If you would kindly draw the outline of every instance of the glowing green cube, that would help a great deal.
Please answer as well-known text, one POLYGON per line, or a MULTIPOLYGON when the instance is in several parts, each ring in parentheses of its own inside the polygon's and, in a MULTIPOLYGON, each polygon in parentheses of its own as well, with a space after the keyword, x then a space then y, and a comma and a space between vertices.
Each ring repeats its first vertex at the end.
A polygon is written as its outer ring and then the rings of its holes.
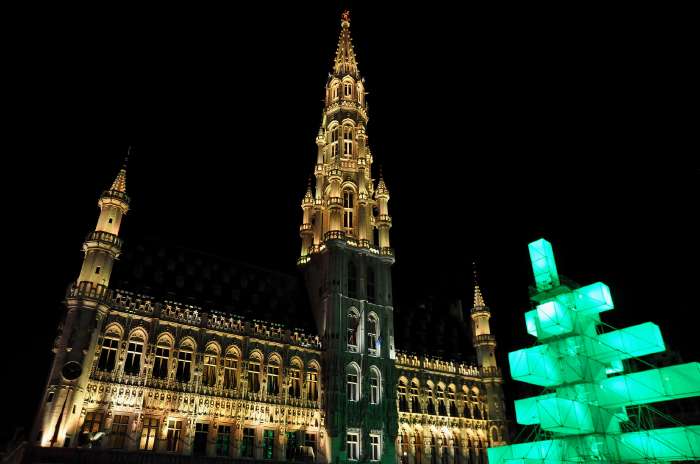
POLYGON ((526 425, 531 425, 540 423, 540 420, 537 408, 537 402, 543 399, 550 398, 555 398, 555 393, 548 394, 516 400, 515 405, 516 420, 519 424, 526 425))
POLYGON ((537 327, 538 323, 537 310, 532 310, 525 313, 526 328, 528 333, 533 336, 538 337, 538 332, 537 327))
POLYGON ((659 328, 655 323, 649 322, 637 325, 599 335, 591 343, 589 351, 591 358, 604 362, 609 362, 616 359, 620 360, 665 351, 665 345, 659 328))
POLYGON ((583 313, 598 313, 609 310, 614 308, 609 287, 600 282, 573 290, 576 311, 583 313))
POLYGON ((661 461, 686 460, 697 459, 700 455, 700 426, 689 426, 641 431, 623 434, 617 437, 608 439, 610 447, 616 449, 620 460, 634 462, 656 460, 661 461))
POLYGON ((531 261, 537 289, 541 291, 556 287, 560 284, 553 252, 551 245, 548 241, 541 239, 528 244, 531 261))
POLYGON ((574 326, 570 311, 564 306, 557 301, 553 300, 537 306, 536 312, 539 322, 539 326, 542 330, 541 338, 563 334, 571 332, 574 326))
POLYGON ((592 433, 594 430, 589 407, 581 402, 560 398, 544 398, 537 401, 537 412, 540 419, 540 424, 543 429, 554 432, 570 434, 579 434, 592 433))
POLYGON ((546 345, 540 345, 527 349, 523 349, 509 353, 509 359, 511 374, 513 379, 537 385, 546 386, 551 386, 558 385, 561 381, 556 361, 546 345))

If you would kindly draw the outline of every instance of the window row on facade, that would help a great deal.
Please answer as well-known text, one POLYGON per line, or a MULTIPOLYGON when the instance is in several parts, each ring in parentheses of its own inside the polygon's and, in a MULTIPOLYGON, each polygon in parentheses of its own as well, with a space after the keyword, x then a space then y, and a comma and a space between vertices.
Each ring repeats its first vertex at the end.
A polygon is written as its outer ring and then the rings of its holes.
POLYGON ((462 386, 462 391, 458 393, 455 385, 445 386, 439 382, 436 386, 429 380, 421 390, 419 380, 413 379, 409 385, 406 378, 400 378, 397 392, 398 408, 400 412, 424 413, 425 414, 488 420, 488 412, 479 398, 479 391, 477 387, 462 386))
POLYGON ((313 458, 318 454, 318 428, 280 431, 277 427, 264 425, 260 426, 246 425, 239 427, 232 423, 210 422, 203 421, 193 423, 193 429, 186 418, 145 415, 138 428, 138 416, 123 412, 115 412, 111 415, 101 410, 87 412, 81 427, 77 445, 118 449, 165 452, 209 456, 236 457, 286 461, 313 458), (98 432, 104 432, 104 438, 99 441, 92 441, 98 432))
MULTIPOLYGON (((426 431, 420 430, 412 431, 404 429, 400 430, 397 440, 397 453, 401 464, 487 464, 486 448, 491 445, 484 435, 469 434, 470 438, 463 438, 461 433, 446 431, 426 431)), ((498 431, 494 427, 492 432, 496 441, 498 431)))
POLYGON ((354 307, 350 307, 347 313, 347 349, 351 352, 363 352, 366 346, 368 356, 381 356, 381 337, 379 317, 375 312, 369 312, 365 318, 362 318, 359 310, 354 307))
MULTIPOLYGON (((243 360, 238 346, 229 346, 223 353, 218 343, 211 342, 206 345, 203 353, 198 353, 193 339, 186 337, 176 346, 173 337, 168 334, 162 334, 151 348, 152 361, 150 365, 145 362, 147 339, 145 331, 136 329, 129 336, 125 344, 126 348, 121 369, 124 374, 166 380, 172 379, 178 382, 187 383, 195 381, 195 372, 201 373, 199 381, 202 386, 235 390, 244 386, 241 381, 245 378, 245 387, 248 392, 276 395, 284 393, 293 398, 303 398, 314 401, 319 399, 319 377, 320 367, 317 361, 311 361, 305 367, 300 357, 293 357, 284 371, 281 356, 276 353, 268 354, 266 361, 261 350, 252 350, 247 360, 243 360), (306 387, 303 393, 304 382, 306 387)), ((111 324, 105 331, 96 364, 95 370, 102 372, 114 372, 119 368, 118 363, 122 333, 117 324, 111 324)))
POLYGON ((361 82, 356 83, 351 77, 347 76, 342 81, 338 80, 332 80, 328 86, 328 94, 327 98, 329 103, 337 101, 341 98, 352 99, 356 99, 360 105, 364 104, 364 90, 361 82))

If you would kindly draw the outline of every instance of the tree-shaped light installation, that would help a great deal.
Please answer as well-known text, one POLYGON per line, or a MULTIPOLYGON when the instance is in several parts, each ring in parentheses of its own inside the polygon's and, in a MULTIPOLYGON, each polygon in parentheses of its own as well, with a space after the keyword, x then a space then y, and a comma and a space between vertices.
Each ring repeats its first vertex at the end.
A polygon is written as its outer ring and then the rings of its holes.
POLYGON ((624 374, 622 360, 664 351, 665 345, 658 326, 649 322, 619 330, 602 333, 601 312, 614 309, 609 289, 603 282, 576 288, 561 283, 557 271, 551 244, 542 238, 528 245, 536 284, 536 292, 531 298, 538 306, 525 314, 526 331, 540 342, 536 346, 508 353, 512 379, 546 387, 546 394, 514 401, 517 422, 524 425, 539 425, 549 439, 487 449, 490 464, 508 463, 601 462, 638 462, 700 459, 700 425, 624 432, 620 424, 629 421, 625 407, 696 396, 700 396, 700 363, 696 362, 624 374))

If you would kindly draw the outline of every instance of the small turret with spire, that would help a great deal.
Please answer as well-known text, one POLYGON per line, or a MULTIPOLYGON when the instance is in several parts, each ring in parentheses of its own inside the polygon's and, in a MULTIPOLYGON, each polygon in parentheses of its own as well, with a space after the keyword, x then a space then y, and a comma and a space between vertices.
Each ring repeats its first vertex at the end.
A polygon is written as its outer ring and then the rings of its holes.
POLYGON ((492 313, 486 304, 480 287, 478 275, 476 267, 476 263, 473 263, 473 283, 474 291, 473 306, 471 310, 471 316, 473 324, 473 344, 476 350, 477 356, 477 362, 480 367, 487 368, 495 368, 497 365, 495 354, 496 343, 495 336, 491 333, 489 321, 492 313))
POLYGON ((108 286, 114 261, 118 258, 121 251, 121 239, 118 237, 122 219, 129 209, 129 198, 126 193, 126 178, 128 159, 131 149, 129 149, 122 166, 116 177, 109 188, 103 192, 98 202, 100 213, 95 230, 88 235, 84 243, 83 248, 85 255, 80 274, 77 280, 78 286, 85 281, 95 286, 108 286))

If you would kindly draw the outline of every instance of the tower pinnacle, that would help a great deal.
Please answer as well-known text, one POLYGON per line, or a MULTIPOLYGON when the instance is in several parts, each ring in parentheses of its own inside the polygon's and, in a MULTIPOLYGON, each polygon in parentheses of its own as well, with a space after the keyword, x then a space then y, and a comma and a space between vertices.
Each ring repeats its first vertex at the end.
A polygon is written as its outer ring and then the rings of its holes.
POLYGON ((341 14, 341 30, 336 55, 334 62, 334 72, 335 76, 350 75, 359 80, 359 73, 358 66, 350 34, 350 14, 347 9, 341 14))
POLYGON ((478 275, 475 262, 473 262, 474 289, 474 299, 473 308, 485 308, 487 307, 484 300, 479 284, 478 275))

